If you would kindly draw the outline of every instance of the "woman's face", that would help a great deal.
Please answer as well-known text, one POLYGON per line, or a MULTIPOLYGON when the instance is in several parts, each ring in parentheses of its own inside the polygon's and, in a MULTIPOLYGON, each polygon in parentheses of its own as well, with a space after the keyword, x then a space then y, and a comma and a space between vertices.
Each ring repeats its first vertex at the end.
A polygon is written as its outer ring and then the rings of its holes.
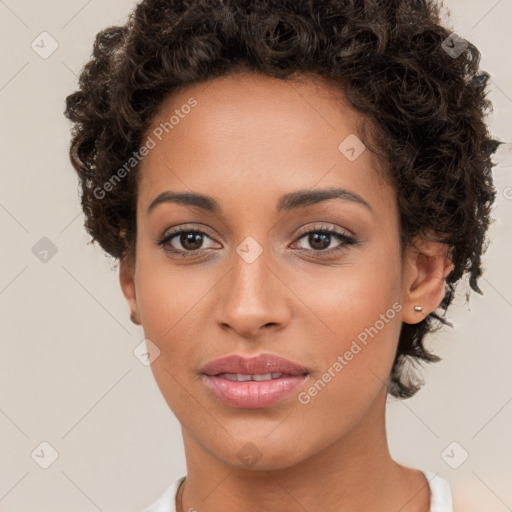
MULTIPOLYGON (((132 283, 123 261, 121 283, 132 308, 137 310, 146 337, 161 351, 151 366, 161 392, 181 424, 188 444, 232 466, 246 467, 245 453, 254 455, 259 469, 291 466, 329 446, 383 425, 386 384, 395 354, 402 321, 402 267, 399 248, 399 219, 395 191, 379 175, 379 162, 357 139, 359 115, 343 104, 327 84, 286 82, 253 73, 245 76, 225 77, 187 87, 165 100, 146 135, 147 153, 140 168, 137 210, 136 263, 132 283), (208 385, 214 378, 202 374, 202 368, 213 360, 234 354, 249 358, 263 353, 283 357, 308 370, 293 390, 272 403, 250 402, 229 403, 219 398, 208 385), (203 207, 208 201, 171 201, 170 193, 208 196, 219 207, 215 212, 203 207), (343 189, 349 192, 326 200, 293 201, 304 195, 331 189, 343 189), (180 227, 191 233, 168 237, 180 227)), ((255 382, 253 390, 264 392, 265 384, 255 382)))

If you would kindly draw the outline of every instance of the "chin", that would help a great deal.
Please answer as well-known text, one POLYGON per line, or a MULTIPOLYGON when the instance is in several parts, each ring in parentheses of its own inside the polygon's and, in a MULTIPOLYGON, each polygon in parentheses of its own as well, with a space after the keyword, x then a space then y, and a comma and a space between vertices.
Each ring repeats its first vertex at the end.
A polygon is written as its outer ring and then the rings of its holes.
POLYGON ((289 446, 284 446, 278 442, 271 442, 263 437, 261 440, 237 440, 231 443, 229 448, 223 447, 218 452, 213 446, 211 450, 217 458, 227 465, 240 470, 259 471, 267 471, 287 469, 299 463, 307 457, 304 453, 298 452, 296 442, 289 446))

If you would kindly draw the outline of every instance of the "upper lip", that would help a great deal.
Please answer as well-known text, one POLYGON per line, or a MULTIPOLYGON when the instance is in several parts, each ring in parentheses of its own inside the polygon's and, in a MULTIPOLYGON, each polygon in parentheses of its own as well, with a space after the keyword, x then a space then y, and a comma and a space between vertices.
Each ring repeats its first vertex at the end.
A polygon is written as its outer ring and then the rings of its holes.
POLYGON ((257 356, 248 358, 238 355, 232 355, 212 361, 201 368, 201 373, 212 376, 218 375, 224 373, 253 375, 257 374, 280 373, 290 375, 303 375, 308 373, 308 369, 284 358, 269 354, 261 354, 257 356))

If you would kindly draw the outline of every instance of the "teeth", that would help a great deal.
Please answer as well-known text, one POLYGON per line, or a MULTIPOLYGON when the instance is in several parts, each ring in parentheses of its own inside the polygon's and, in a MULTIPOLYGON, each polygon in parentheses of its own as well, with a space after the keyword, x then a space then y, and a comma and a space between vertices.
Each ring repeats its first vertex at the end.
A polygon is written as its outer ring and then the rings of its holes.
POLYGON ((253 375, 251 376, 253 380, 259 381, 270 380, 272 379, 272 375, 269 373, 261 375, 253 375))
POLYGON ((282 375, 282 373, 276 373, 258 374, 254 375, 240 374, 232 374, 226 373, 218 375, 229 380, 243 382, 252 380, 255 381, 262 381, 280 378, 282 375))
POLYGON ((247 381, 251 380, 251 375, 239 374, 225 374, 232 376, 234 381, 235 380, 240 381, 240 382, 247 381))

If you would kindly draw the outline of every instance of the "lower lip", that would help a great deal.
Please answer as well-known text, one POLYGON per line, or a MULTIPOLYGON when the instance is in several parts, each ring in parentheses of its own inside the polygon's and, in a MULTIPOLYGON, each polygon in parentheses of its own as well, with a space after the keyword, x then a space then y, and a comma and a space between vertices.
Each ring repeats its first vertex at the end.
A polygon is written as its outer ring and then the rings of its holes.
POLYGON ((306 381, 308 375, 292 376, 263 381, 251 381, 241 382, 229 380, 221 377, 216 376, 204 375, 204 381, 207 387, 212 391, 215 396, 228 405, 239 408, 261 408, 272 405, 282 400, 291 394, 306 381))

